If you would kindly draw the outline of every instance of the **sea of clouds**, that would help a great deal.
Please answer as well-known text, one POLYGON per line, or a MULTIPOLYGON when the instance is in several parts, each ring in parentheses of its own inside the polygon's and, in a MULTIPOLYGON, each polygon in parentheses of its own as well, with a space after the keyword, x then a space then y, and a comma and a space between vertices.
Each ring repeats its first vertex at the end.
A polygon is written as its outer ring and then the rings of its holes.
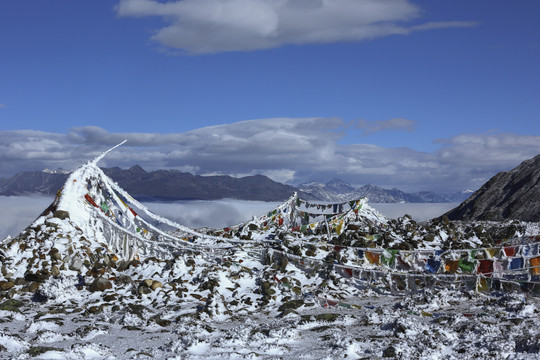
MULTIPOLYGON (((248 220, 255 216, 263 215, 280 203, 276 202, 267 202, 224 199, 215 201, 183 201, 167 203, 150 202, 145 204, 150 210, 183 225, 195 228, 206 227, 225 227, 237 224, 248 220)), ((15 236, 34 221, 40 214, 53 201, 54 197, 34 195, 30 196, 0 196, 0 239, 4 239, 7 235, 15 236)), ((369 204, 388 218, 396 218, 409 213, 416 221, 424 221, 440 215, 456 206, 457 204, 444 203, 432 204, 425 203, 419 204, 412 204, 369 204)))

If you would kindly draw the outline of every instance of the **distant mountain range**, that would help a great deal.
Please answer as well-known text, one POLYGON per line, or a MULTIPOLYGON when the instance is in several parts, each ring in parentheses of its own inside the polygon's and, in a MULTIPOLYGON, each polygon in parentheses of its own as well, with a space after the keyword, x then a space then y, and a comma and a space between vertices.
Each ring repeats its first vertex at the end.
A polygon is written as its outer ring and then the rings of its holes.
POLYGON ((399 203, 403 202, 408 203, 459 203, 468 198, 473 193, 470 190, 457 193, 447 194, 436 193, 427 191, 408 193, 395 188, 391 189, 386 189, 373 185, 366 185, 356 188, 349 184, 336 178, 326 183, 311 182, 299 185, 298 188, 302 192, 310 194, 320 201, 343 201, 356 198, 367 197, 371 203, 399 203))
MULTIPOLYGON (((200 176, 174 170, 159 170, 148 172, 138 165, 125 170, 116 167, 103 169, 106 175, 110 177, 139 200, 148 201, 203 200, 214 200, 228 198, 247 200, 274 201, 283 201, 297 191, 302 199, 334 202, 366 197, 373 203, 433 203, 460 202, 466 199, 472 192, 464 192, 452 194, 442 194, 424 191, 424 192, 409 193, 396 189, 386 189, 373 185, 367 185, 357 188, 339 179, 334 179, 326 183, 311 182, 299 185, 297 188, 276 182, 265 176, 259 175, 236 178, 229 176, 200 176)), ((61 169, 54 171, 46 169, 42 171, 29 171, 19 173, 9 179, 0 179, 0 195, 19 195, 37 193, 48 195, 54 195, 60 189, 67 179, 69 173, 61 169)))
POLYGON ((540 222, 540 154, 533 158, 525 161, 515 168, 507 172, 499 172, 487 182, 468 199, 455 208, 445 214, 451 220, 481 220, 500 221, 508 219, 512 219, 533 222, 540 222))
MULTIPOLYGON (((247 200, 272 201, 283 201, 290 197, 297 189, 291 186, 276 182, 265 176, 259 175, 236 178, 229 176, 200 176, 173 170, 160 170, 148 172, 141 167, 136 165, 124 171, 118 167, 102 169, 103 171, 123 188, 139 200, 148 201, 203 200, 214 200, 228 198, 247 200)), ((19 195, 37 193, 48 195, 53 195, 63 186, 69 174, 64 171, 57 171, 43 170, 45 171, 23 172, 19 173, 9 179, 1 179, 0 184, 0 195, 19 195)), ((303 194, 308 199, 314 199, 307 194, 303 194)))

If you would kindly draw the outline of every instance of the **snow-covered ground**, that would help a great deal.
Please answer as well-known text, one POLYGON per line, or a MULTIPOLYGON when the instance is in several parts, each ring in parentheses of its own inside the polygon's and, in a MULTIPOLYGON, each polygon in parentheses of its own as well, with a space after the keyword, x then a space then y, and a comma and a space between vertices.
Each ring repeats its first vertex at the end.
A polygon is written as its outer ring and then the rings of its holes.
POLYGON ((32 304, 19 312, 0 310, 0 359, 283 359, 389 358, 408 359, 534 359, 539 357, 538 300, 517 294, 490 297, 446 291, 436 292, 429 291, 405 296, 383 295, 370 290, 357 293, 355 308, 310 306, 304 306, 284 316, 276 312, 256 311, 250 314, 233 313, 225 319, 209 318, 207 314, 180 310, 173 305, 152 308, 149 300, 145 302, 141 311, 134 314, 105 307, 101 313, 91 314, 71 302, 63 305, 32 304), (155 313, 159 313, 160 321, 151 320, 155 313))

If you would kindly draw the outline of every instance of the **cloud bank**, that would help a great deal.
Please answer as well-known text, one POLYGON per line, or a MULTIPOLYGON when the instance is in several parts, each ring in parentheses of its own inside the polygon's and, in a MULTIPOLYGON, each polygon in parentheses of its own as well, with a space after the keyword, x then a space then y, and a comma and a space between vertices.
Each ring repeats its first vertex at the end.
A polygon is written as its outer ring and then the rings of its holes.
POLYGON ((246 51, 273 48, 289 44, 305 44, 360 41, 392 35, 406 35, 416 31, 423 31, 442 28, 475 26, 474 22, 463 21, 431 22, 416 24, 408 24, 421 17, 421 9, 407 0, 215 0, 188 0, 161 2, 154 0, 121 0, 116 7, 117 15, 124 17, 138 17, 155 16, 162 17, 168 25, 160 29, 151 38, 164 46, 185 50, 191 53, 213 53, 229 51, 246 51))
MULTIPOLYGON (((111 153, 100 162, 101 166, 127 168, 139 163, 146 170, 175 169, 201 175, 222 174, 237 176, 260 174, 266 175, 277 181, 296 184, 308 181, 327 181, 336 176, 357 185, 374 184, 385 187, 396 186, 407 191, 429 190, 451 192, 477 188, 497 172, 511 169, 523 161, 540 153, 540 136, 505 133, 465 134, 435 141, 441 146, 437 151, 430 153, 407 148, 392 148, 363 143, 345 145, 340 143, 349 128, 355 125, 336 118, 276 118, 244 121, 230 124, 202 128, 182 133, 165 134, 149 133, 115 133, 93 126, 73 128, 66 134, 26 130, 0 131, 0 177, 9 177, 19 171, 63 168, 71 171, 126 138, 127 143, 111 153)), ((395 121, 369 123, 366 128, 372 131, 387 131, 395 121)), ((397 121, 398 127, 408 127, 412 123, 397 121)))
MULTIPOLYGON (((168 203, 144 203, 150 210, 180 224, 193 228, 207 227, 222 228, 245 222, 255 216, 259 216, 266 213, 280 203, 273 202, 248 201, 224 199, 216 201, 187 201, 168 203)), ((14 237, 32 223, 39 215, 44 210, 53 202, 54 197, 28 196, 14 196, 10 197, 0 196, 0 211, 3 215, 0 219, 0 240, 5 239, 8 235, 14 237)), ((438 216, 456 206, 458 204, 370 204, 385 216, 391 218, 396 218, 405 214, 409 214, 418 221, 424 221, 438 216)))
POLYGON ((0 218, 0 241, 9 235, 13 237, 17 235, 28 226, 53 202, 54 197, 42 196, 34 195, 36 196, 0 196, 0 212, 2 215, 0 218))

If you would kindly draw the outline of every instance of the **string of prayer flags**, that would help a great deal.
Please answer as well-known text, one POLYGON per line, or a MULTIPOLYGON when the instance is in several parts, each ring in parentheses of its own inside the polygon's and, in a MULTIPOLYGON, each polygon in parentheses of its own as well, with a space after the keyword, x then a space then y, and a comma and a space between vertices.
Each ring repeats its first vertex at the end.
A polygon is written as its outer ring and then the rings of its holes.
POLYGON ((407 289, 407 282, 405 277, 400 274, 393 274, 391 278, 391 281, 394 288, 399 291, 403 291, 407 289))
POLYGON ((101 209, 104 213, 108 213, 109 209, 110 209, 108 204, 104 202, 103 201, 101 205, 101 209))
POLYGON ((487 292, 490 290, 491 286, 491 281, 482 275, 481 275, 477 277, 476 287, 476 291, 481 292, 487 292))
POLYGON ((408 254, 399 254, 396 258, 396 267, 398 270, 405 271, 409 271, 411 268, 411 263, 410 258, 414 255, 408 254))
POLYGON ((440 267, 441 267, 441 261, 434 258, 428 258, 426 262, 426 264, 425 268, 427 272, 432 273, 436 273, 438 272, 440 267))
POLYGON ((516 255, 516 248, 514 246, 504 247, 504 252, 507 257, 512 257, 516 255))
POLYGON ((449 260, 445 261, 445 272, 450 273, 456 273, 459 267, 459 264, 460 260, 449 260))
POLYGON ((492 277, 496 277, 498 278, 502 277, 502 276, 504 272, 508 267, 508 260, 494 260, 493 263, 493 272, 492 277))
POLYGON ((413 271, 420 272, 424 272, 427 260, 427 258, 425 254, 418 253, 414 253, 414 254, 411 258, 411 266, 413 271))
POLYGON ((487 254, 488 258, 492 259, 496 257, 500 252, 500 248, 487 248, 485 249, 487 254))
POLYGON ((380 254, 378 253, 373 252, 369 251, 365 251, 365 256, 369 263, 372 264, 379 265, 380 263, 380 254))
POLYGON ((343 271, 345 275, 345 277, 350 278, 353 276, 353 270, 350 268, 342 268, 343 271))
POLYGON ((473 271, 474 267, 474 263, 465 259, 460 259, 458 265, 460 270, 465 273, 470 273, 473 271))
POLYGON ((127 208, 128 206, 120 196, 115 192, 116 197, 118 198, 123 205, 127 208))
POLYGON ((381 255, 381 263, 389 267, 393 268, 395 267, 395 263, 396 255, 398 252, 398 250, 392 249, 387 249, 389 250, 384 250, 381 255))
POLYGON ((510 263, 510 270, 518 270, 522 268, 523 268, 523 258, 519 257, 517 258, 513 258, 510 263))
POLYGON ((531 269, 531 274, 534 275, 540 275, 540 255, 539 257, 531 258, 529 260, 531 269))
POLYGON ((493 260, 489 260, 483 259, 485 260, 479 260, 477 269, 477 273, 485 274, 485 276, 491 276, 493 272, 493 260))
POLYGON ((99 208, 97 204, 94 201, 89 194, 85 194, 85 196, 84 196, 87 201, 92 205, 97 208, 99 208))
POLYGON ((534 244, 527 244, 523 245, 521 250, 522 252, 522 256, 528 257, 538 255, 538 249, 539 251, 538 244, 538 243, 534 244))
POLYGON ((344 222, 345 221, 341 220, 336 227, 336 233, 339 235, 343 232, 344 228, 344 222))

